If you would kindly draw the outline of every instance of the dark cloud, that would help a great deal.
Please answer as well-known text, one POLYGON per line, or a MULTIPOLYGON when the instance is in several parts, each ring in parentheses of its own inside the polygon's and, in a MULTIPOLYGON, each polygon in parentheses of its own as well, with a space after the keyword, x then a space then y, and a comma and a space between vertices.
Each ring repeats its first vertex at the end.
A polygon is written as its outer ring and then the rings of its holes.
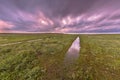
POLYGON ((120 14, 116 14, 112 16, 108 19, 114 20, 119 19, 120 19, 120 14))
POLYGON ((84 32, 109 32, 120 31, 119 24, 120 26, 120 11, 119 7, 120 3, 120 0, 0 0, 0 29, 1 33, 3 29, 5 31, 10 31, 37 32, 77 32, 75 33, 84 32))

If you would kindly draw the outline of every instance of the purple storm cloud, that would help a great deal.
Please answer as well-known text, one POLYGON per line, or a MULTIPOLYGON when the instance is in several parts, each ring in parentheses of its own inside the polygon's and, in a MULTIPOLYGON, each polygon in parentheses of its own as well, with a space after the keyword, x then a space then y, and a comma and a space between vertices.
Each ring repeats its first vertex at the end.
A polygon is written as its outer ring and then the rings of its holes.
POLYGON ((0 0, 0 32, 50 32, 69 33, 89 33, 115 32, 120 32, 120 0, 0 0))

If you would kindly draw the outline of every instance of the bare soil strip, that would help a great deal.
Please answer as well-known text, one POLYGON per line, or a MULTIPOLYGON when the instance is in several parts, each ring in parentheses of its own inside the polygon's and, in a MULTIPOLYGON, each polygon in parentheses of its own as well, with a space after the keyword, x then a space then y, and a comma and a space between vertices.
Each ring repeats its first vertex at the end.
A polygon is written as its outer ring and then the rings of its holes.
MULTIPOLYGON (((23 43, 24 42, 22 42, 18 41, 20 42, 9 43, 5 44, 1 44, 0 46, 6 46, 18 44, 23 43)), ((30 43, 31 42, 39 41, 43 39, 38 39, 34 40, 25 41, 30 43)))

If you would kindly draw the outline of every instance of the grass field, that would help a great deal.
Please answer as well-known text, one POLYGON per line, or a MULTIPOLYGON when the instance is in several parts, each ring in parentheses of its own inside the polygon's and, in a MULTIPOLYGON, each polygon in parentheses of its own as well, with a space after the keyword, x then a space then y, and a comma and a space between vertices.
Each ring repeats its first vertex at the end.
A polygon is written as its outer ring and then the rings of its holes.
POLYGON ((47 79, 51 80, 56 79, 61 77, 61 73, 59 76, 60 69, 59 69, 62 62, 64 58, 64 56, 67 51, 69 47, 72 43, 75 38, 75 36, 58 34, 47 34, 31 35, 11 34, 13 35, 7 34, 2 34, 1 37, 3 39, 8 39, 5 41, 1 42, 1 45, 6 42, 10 43, 10 42, 14 43, 13 42, 21 41, 24 43, 11 45, 8 46, 0 47, 0 79, 5 80, 49 80, 47 79), (27 42, 30 40, 34 40, 32 39, 39 39, 41 40, 31 42, 27 42))
POLYGON ((78 61, 79 63, 76 67, 76 80, 120 80, 120 35, 83 35, 79 36, 81 37, 81 49, 80 56, 78 61))
POLYGON ((120 35, 86 35, 56 34, 0 34, 0 45, 11 43, 21 42, 20 44, 16 44, 4 46, 0 46, 0 80, 120 80, 120 35), (63 63, 65 55, 72 43, 76 38, 78 36, 80 36, 80 43, 81 47, 79 59, 75 63, 68 66, 67 66, 63 63))

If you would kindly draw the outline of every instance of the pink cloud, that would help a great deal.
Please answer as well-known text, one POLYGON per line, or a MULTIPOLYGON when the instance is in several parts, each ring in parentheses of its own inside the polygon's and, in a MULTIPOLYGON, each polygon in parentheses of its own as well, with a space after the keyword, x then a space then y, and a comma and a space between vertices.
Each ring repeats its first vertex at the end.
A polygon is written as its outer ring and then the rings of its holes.
POLYGON ((5 32, 6 30, 7 28, 7 30, 13 28, 15 26, 11 23, 6 21, 0 20, 0 32, 5 32))

